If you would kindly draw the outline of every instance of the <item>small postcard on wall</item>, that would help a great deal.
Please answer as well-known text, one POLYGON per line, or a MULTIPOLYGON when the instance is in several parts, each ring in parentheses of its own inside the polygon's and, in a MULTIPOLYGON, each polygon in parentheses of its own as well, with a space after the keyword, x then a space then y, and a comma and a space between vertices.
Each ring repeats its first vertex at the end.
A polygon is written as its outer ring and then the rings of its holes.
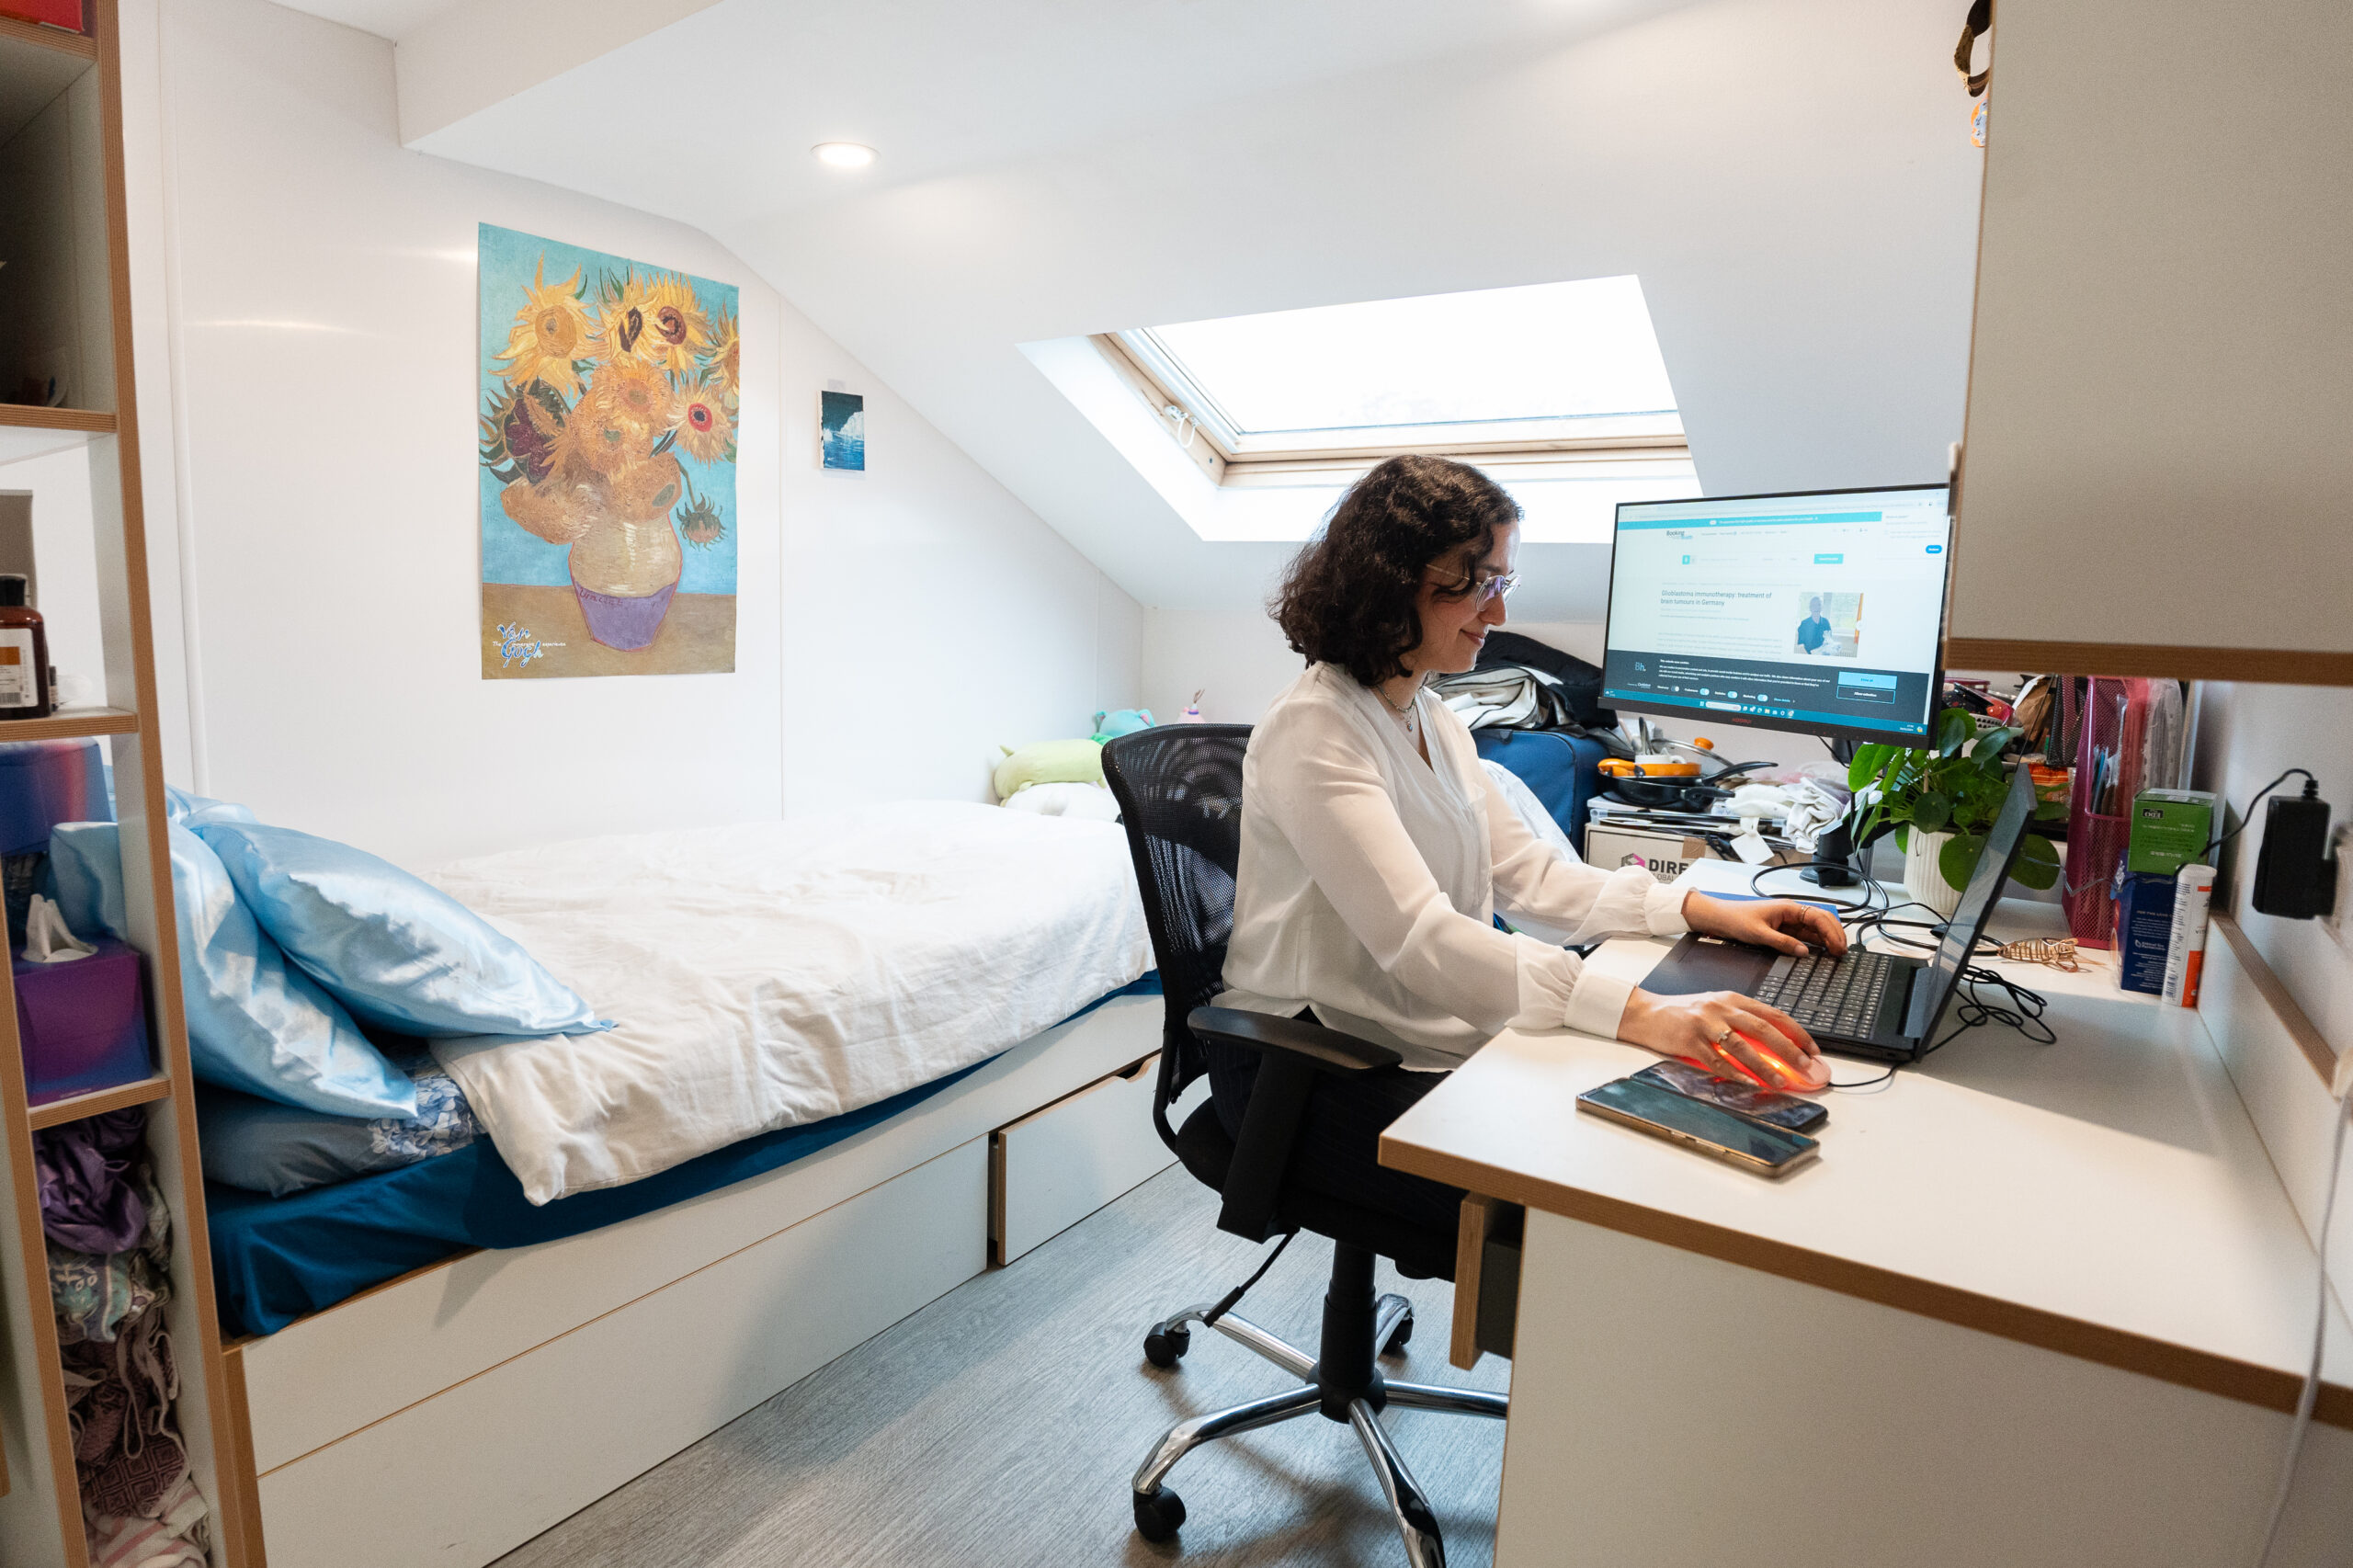
POLYGON ((864 395, 837 390, 826 390, 820 392, 820 442, 821 464, 824 469, 848 472, 863 472, 866 467, 864 395))

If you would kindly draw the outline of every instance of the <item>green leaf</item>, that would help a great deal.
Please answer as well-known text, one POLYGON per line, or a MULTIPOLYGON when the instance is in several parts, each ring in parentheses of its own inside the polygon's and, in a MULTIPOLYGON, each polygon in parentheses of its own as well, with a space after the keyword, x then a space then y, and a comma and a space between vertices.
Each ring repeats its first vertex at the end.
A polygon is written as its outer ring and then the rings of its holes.
POLYGON ((1966 886, 1983 852, 1986 838, 1982 833, 1953 835, 1941 848, 1938 859, 1939 871, 1949 885, 1955 888, 1962 888, 1966 886))
POLYGON ((2029 835, 2021 842, 2019 854, 2012 869, 2012 880, 2029 888, 2040 891, 2050 889, 2057 882, 2062 868, 2056 849, 2049 840, 2035 835, 2029 835))
POLYGON ((1970 750, 1969 756, 1972 761, 1988 767, 1998 766, 2001 751, 2020 733, 2015 727, 1998 726, 1979 738, 1970 750))
POLYGON ((1967 743, 1974 729, 1972 719, 1965 710, 1956 707, 1945 710, 1938 722, 1937 753, 1940 756, 1950 757, 1958 754, 1967 743))
POLYGON ((2044 801, 2038 803, 2033 813, 2033 821, 2054 821, 2064 820, 2068 815, 2068 805, 2063 801, 2044 801))
POLYGON ((1933 832, 1943 831, 1951 821, 1953 814, 1953 801, 1943 793, 1927 792, 1917 797, 1911 806, 1911 818, 1914 824, 1925 831, 1933 832))
POLYGON ((1879 743, 1866 743, 1857 746, 1849 769, 1847 781, 1850 790, 1859 791, 1878 777, 1888 759, 1897 748, 1879 743))

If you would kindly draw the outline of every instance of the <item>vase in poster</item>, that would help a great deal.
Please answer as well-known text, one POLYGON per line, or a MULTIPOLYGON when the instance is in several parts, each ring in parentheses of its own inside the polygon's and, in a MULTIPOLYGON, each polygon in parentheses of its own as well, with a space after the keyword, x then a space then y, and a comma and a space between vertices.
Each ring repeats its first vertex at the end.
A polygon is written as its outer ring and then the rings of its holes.
POLYGON ((481 429, 479 450, 483 676, 493 678, 728 672, 733 669, 737 548, 735 467, 741 358, 737 289, 642 263, 484 224, 479 233, 481 429))

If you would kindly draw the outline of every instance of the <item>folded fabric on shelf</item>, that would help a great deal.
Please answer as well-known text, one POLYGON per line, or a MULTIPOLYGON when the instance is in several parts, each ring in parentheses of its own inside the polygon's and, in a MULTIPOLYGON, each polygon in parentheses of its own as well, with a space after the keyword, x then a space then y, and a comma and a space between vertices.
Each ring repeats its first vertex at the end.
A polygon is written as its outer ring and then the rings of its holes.
POLYGON ((61 1344, 111 1341, 122 1324, 158 1303, 168 1294, 168 1284, 142 1250, 102 1256, 73 1251, 51 1244, 48 1249, 49 1277, 61 1344))
POLYGON ((85 1505, 85 1528, 91 1568, 205 1568, 208 1560, 204 1548, 208 1508, 191 1476, 184 1473, 162 1499, 155 1517, 114 1517, 85 1505))
POLYGON ((150 1309, 131 1321, 111 1344, 89 1342, 66 1347, 63 1354, 81 1494, 87 1506, 110 1516, 155 1517, 188 1469, 188 1455, 174 1421, 172 1407, 180 1385, 162 1312, 150 1309))
POLYGON ((57 1245, 83 1254, 110 1254, 135 1248, 148 1229, 148 1214, 130 1173, 144 1135, 145 1112, 131 1107, 40 1131, 35 1134, 35 1161, 44 1232, 57 1245))

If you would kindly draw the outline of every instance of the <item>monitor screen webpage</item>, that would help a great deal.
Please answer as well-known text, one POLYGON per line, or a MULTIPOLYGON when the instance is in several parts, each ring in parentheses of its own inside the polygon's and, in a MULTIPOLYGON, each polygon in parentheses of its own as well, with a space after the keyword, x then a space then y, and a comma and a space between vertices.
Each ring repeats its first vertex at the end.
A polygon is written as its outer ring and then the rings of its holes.
POLYGON ((1618 505, 1601 701, 1614 708, 1903 742, 1931 733, 1950 535, 1946 485, 1618 505))

